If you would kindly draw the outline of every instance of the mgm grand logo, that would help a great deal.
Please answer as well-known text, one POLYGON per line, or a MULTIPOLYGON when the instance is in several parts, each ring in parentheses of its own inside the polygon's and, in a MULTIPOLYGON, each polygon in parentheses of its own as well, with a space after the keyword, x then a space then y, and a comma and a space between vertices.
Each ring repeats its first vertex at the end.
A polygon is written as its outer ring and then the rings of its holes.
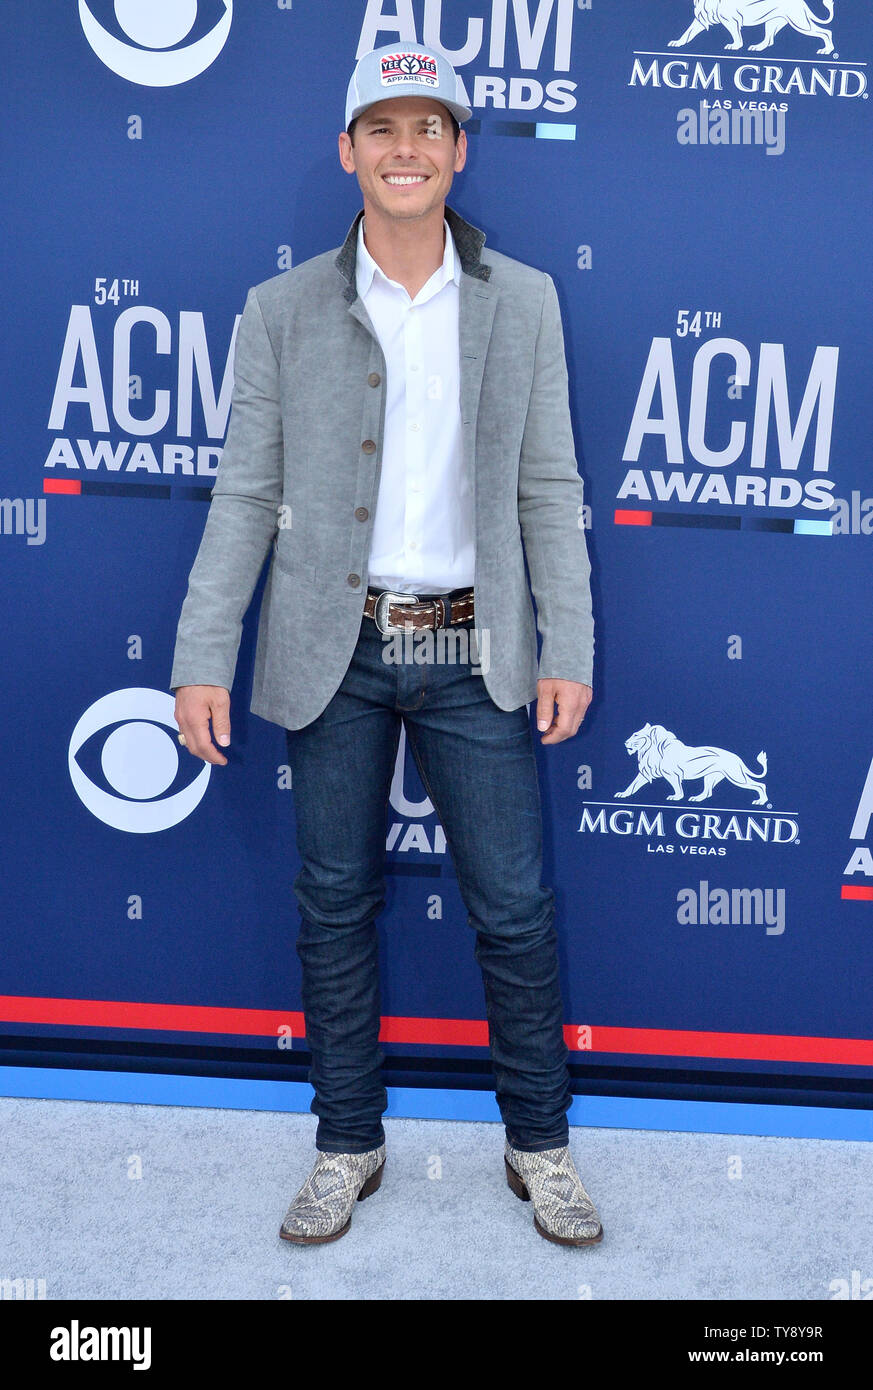
POLYGON ((685 50, 687 57, 675 57, 667 51, 656 52, 653 44, 636 51, 629 86, 708 89, 716 94, 731 88, 744 95, 822 95, 863 99, 867 89, 866 62, 845 62, 835 48, 832 24, 834 13, 833 0, 822 0, 822 13, 818 13, 804 0, 693 0, 691 22, 678 37, 667 40, 667 50, 685 50), (787 38, 798 51, 798 59, 773 50, 775 43, 781 49, 787 38), (766 60, 747 61, 745 55, 764 53, 766 60), (687 47, 699 39, 706 52, 687 47), (713 52, 720 45, 725 49, 724 60, 713 52))
POLYGON ((799 826, 796 812, 775 812, 766 792, 767 756, 762 750, 757 756, 758 770, 749 767, 738 754, 714 745, 695 746, 684 743, 662 725, 646 723, 625 741, 625 749, 637 761, 637 772, 627 787, 616 793, 612 802, 585 801, 579 832, 644 838, 649 852, 724 855, 729 842, 798 843, 799 826), (671 788, 666 795, 659 787, 660 796, 668 802, 709 803, 717 787, 726 782, 719 799, 737 799, 734 788, 741 794, 753 793, 750 810, 743 806, 720 806, 702 811, 660 807, 658 803, 637 801, 631 806, 617 806, 617 801, 626 801, 663 781, 671 788), (686 796, 685 783, 702 783, 700 790, 686 796))
POLYGON ((729 39, 725 46, 729 51, 743 48, 743 29, 747 26, 764 26, 764 33, 759 42, 748 44, 748 51, 758 51, 771 47, 776 36, 787 25, 802 35, 814 37, 821 42, 816 52, 821 55, 831 55, 835 51, 830 27, 833 17, 833 0, 823 0, 826 12, 822 20, 814 14, 805 0, 694 0, 694 15, 691 23, 680 37, 669 41, 670 48, 684 46, 714 25, 722 25, 729 39))

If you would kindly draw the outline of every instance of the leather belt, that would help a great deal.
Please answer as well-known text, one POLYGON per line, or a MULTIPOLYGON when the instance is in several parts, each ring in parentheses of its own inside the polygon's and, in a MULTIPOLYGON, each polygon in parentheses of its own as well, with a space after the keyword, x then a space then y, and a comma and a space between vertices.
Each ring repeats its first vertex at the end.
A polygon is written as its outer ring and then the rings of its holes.
POLYGON ((374 620, 379 631, 384 634, 426 629, 435 629, 469 621, 474 618, 474 590, 454 591, 458 596, 454 597, 450 594, 424 598, 420 596, 368 588, 363 613, 374 620))

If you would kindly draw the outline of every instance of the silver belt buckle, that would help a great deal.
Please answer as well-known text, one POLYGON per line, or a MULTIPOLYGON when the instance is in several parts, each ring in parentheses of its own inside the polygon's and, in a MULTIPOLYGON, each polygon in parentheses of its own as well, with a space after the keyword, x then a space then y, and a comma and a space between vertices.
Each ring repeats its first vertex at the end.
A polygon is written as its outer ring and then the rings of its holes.
POLYGON ((399 626, 392 625, 387 623, 387 611, 390 603, 413 604, 419 602, 418 596, 384 591, 377 599, 374 611, 374 620, 379 631, 384 635, 414 630, 412 624, 399 626))

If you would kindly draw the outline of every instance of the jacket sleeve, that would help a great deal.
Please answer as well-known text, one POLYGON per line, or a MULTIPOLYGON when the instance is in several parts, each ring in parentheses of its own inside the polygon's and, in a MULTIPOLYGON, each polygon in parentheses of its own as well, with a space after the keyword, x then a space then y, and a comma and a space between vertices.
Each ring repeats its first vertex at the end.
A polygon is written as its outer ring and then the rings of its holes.
POLYGON ((583 484, 577 468, 569 404, 568 380, 560 309, 553 279, 544 273, 544 292, 536 347, 533 380, 521 450, 518 487, 518 513, 542 641, 538 677, 566 679, 592 685, 594 641, 589 559, 582 519, 583 484))
POLYGON ((234 382, 228 431, 216 476, 206 522, 179 619, 169 689, 196 683, 232 688, 245 614, 278 527, 283 488, 283 448, 278 363, 265 324, 255 288, 248 295, 237 333, 234 358, 234 382))

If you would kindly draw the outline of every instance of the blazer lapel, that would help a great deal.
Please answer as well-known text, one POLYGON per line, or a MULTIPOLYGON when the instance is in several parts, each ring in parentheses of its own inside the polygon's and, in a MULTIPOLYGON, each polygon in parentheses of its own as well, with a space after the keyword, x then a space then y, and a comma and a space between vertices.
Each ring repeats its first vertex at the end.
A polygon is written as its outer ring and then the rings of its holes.
MULTIPOLYGON (((463 272, 460 279, 459 300, 460 401, 462 426, 471 428, 470 440, 474 442, 484 367, 499 291, 496 287, 463 272)), ((471 449, 469 460, 471 470, 475 461, 471 449)))

